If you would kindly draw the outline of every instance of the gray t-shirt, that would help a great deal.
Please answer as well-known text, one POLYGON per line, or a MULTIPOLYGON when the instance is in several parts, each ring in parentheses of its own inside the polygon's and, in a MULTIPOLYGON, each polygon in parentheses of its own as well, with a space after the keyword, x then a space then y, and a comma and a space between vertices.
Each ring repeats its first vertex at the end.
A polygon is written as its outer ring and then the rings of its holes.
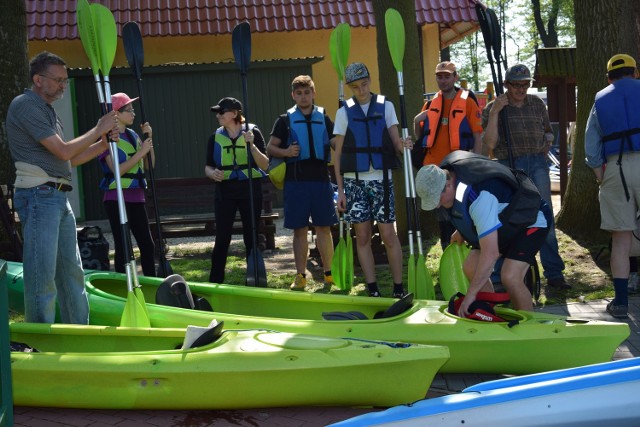
POLYGON ((71 163, 60 159, 50 152, 40 141, 55 134, 63 138, 63 130, 62 125, 55 112, 54 108, 35 93, 29 89, 25 89, 24 93, 14 98, 9 107, 6 121, 7 133, 11 155, 14 162, 23 162, 41 167, 51 178, 64 178, 71 181, 71 163))

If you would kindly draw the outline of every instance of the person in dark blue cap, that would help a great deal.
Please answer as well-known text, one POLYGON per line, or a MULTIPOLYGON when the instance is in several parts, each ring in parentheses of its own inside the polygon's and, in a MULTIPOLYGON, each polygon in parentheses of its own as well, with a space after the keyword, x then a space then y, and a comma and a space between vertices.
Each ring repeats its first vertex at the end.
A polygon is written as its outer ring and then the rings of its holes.
POLYGON ((371 93, 370 87, 371 81, 369 71, 363 63, 356 62, 349 65, 345 71, 345 80, 354 95, 337 111, 334 129, 335 139, 334 167, 338 189, 338 209, 345 212, 345 220, 355 226, 358 259, 364 274, 370 296, 377 297, 381 295, 376 281, 375 264, 371 246, 372 232, 372 222, 376 221, 387 255, 393 282, 393 297, 402 297, 405 293, 402 282, 402 250, 395 229, 395 203, 391 170, 400 167, 398 155, 403 152, 404 147, 411 149, 413 145, 409 137, 405 142, 398 132, 398 121, 393 105, 382 95, 371 93))

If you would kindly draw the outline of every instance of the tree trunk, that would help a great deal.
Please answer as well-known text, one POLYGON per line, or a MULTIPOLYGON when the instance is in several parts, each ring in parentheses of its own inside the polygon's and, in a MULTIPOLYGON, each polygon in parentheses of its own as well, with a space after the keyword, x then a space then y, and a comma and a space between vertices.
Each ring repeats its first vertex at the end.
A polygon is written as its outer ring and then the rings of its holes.
MULTIPOLYGON (((0 16, 0 61, 0 185, 6 185, 13 182, 15 177, 15 169, 9 153, 6 129, 6 118, 9 105, 16 95, 21 93, 28 83, 27 41, 25 3, 23 0, 8 0, 3 2, 2 12, 0 16)), ((10 232, 0 222, 0 258, 11 260, 21 260, 21 254, 15 254, 13 245, 6 242, 12 242, 13 238, 10 232)))
MULTIPOLYGON (((423 104, 422 83, 422 63, 415 59, 420 58, 415 6, 414 1, 372 0, 373 7, 376 24, 378 60, 381 93, 385 95, 394 105, 402 128, 402 115, 399 95, 397 73, 394 67, 387 43, 385 20, 386 9, 393 8, 398 10, 403 19, 405 30, 405 48, 403 66, 403 76, 407 123, 411 122, 408 130, 412 133, 412 118, 419 112, 423 104)), ((394 190, 396 197, 396 211, 398 236, 403 244, 407 243, 408 228, 407 219, 407 209, 405 201, 405 190, 403 169, 394 170, 394 190)), ((434 228, 426 226, 428 221, 422 220, 423 237, 433 234, 434 228)), ((425 214, 420 216, 425 219, 425 214)))
POLYGON ((558 47, 558 34, 556 28, 557 21, 560 5, 558 0, 552 0, 552 5, 548 17, 549 18, 546 30, 541 12, 540 0, 531 0, 536 28, 539 34, 544 47, 558 47))
POLYGON ((0 145, 0 184, 6 184, 13 181, 15 175, 13 164, 10 157, 6 133, 6 116, 8 107, 14 97, 21 93, 28 84, 28 70, 25 2, 21 0, 6 0, 3 4, 3 10, 0 16, 0 58, 0 116, 1 120, 0 145))
POLYGON ((598 199, 598 189, 593 171, 584 164, 585 153, 584 146, 585 126, 596 92, 607 86, 606 73, 606 65, 609 58, 617 53, 627 53, 639 59, 640 45, 637 41, 637 29, 640 17, 638 2, 631 2, 627 0, 581 0, 574 3, 576 22, 576 71, 579 90, 575 141, 572 166, 562 208, 557 219, 557 226, 566 233, 575 237, 581 237, 593 242, 597 242, 608 238, 607 234, 600 232, 600 215, 598 199))

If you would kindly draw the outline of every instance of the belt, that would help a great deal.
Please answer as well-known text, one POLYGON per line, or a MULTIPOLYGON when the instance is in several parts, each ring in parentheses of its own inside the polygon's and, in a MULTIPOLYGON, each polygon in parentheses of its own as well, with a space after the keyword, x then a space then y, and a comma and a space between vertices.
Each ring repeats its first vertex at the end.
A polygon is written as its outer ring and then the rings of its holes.
POLYGON ((73 188, 71 185, 50 181, 45 183, 41 185, 43 185, 51 187, 59 191, 66 192, 70 192, 73 188))

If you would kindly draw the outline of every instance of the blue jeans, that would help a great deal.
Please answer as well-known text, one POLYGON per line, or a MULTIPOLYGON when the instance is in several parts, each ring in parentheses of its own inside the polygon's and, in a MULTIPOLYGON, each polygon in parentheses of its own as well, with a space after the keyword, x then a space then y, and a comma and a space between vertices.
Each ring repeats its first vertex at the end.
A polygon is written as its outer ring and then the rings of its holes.
POLYGON ((54 323, 56 311, 56 296, 59 301, 60 319, 62 323, 88 324, 89 316, 89 307, 80 255, 77 242, 76 225, 75 218, 65 193, 47 186, 15 189, 14 204, 23 227, 23 262, 25 322, 54 323))
MULTIPOLYGON (((538 189, 543 200, 552 208, 549 169, 545 155, 540 153, 521 156, 514 158, 514 167, 525 172, 532 180, 538 189)), ((550 225, 546 240, 540 250, 540 258, 544 271, 544 275, 548 280, 562 278, 565 265, 559 254, 558 244, 555 231, 555 225, 553 221, 550 225)), ((509 166, 508 160, 500 160, 500 163, 509 166)))

